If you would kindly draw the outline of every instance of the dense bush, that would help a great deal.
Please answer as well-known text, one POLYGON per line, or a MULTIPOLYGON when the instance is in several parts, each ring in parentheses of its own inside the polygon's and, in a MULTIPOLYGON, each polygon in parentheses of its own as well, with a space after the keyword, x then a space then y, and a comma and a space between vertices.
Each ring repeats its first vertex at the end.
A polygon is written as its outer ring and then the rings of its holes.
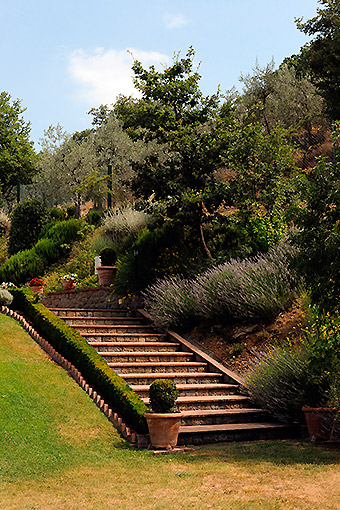
POLYGON ((282 242, 266 254, 240 261, 236 259, 214 267, 192 279, 185 279, 177 277, 163 279, 148 287, 144 294, 145 304, 157 323, 165 327, 182 324, 196 317, 205 319, 222 321, 246 319, 247 320, 270 319, 283 309, 292 297, 295 286, 297 282, 294 274, 290 267, 290 263, 296 252, 288 242, 282 242))
POLYGON ((138 396, 119 375, 114 372, 97 352, 86 341, 81 335, 70 327, 61 319, 51 312, 38 301, 37 297, 28 290, 14 289, 15 307, 25 313, 30 319, 36 328, 60 354, 77 367, 89 384, 94 386, 97 390, 123 418, 125 422, 137 432, 146 434, 147 430, 144 414, 148 409, 138 396))
POLYGON ((272 415, 281 420, 291 422, 300 422, 302 418, 302 406, 311 404, 309 386, 308 361, 308 353, 306 349, 293 350, 289 348, 273 347, 257 355, 257 358, 245 376, 244 385, 250 396, 253 401, 262 408, 267 409, 272 415))
POLYGON ((135 238, 138 232, 142 229, 148 226, 151 221, 151 216, 144 212, 135 210, 133 205, 128 203, 124 206, 107 212, 104 217, 103 224, 105 235, 111 238, 114 244, 115 249, 120 253, 125 244, 132 238, 135 238))
POLYGON ((42 229, 47 221, 47 211, 44 205, 36 199, 30 199, 32 200, 22 201, 16 206, 12 214, 8 245, 8 251, 9 255, 14 255, 14 254, 31 248, 36 242, 42 229))
POLYGON ((82 226, 82 221, 73 219, 60 222, 49 227, 44 232, 45 237, 39 240, 31 250, 26 250, 18 253, 8 258, 0 267, 0 281, 10 281, 18 285, 27 282, 34 276, 42 274, 51 264, 57 262, 60 258, 68 253, 71 247, 72 243, 76 240, 78 233, 82 226))
POLYGON ((101 250, 100 254, 101 260, 101 265, 104 266, 113 266, 115 263, 117 259, 116 251, 112 248, 108 247, 106 247, 101 250))
POLYGON ((101 224, 102 220, 104 214, 102 210, 91 209, 87 214, 86 216, 86 220, 88 223, 97 227, 98 226, 101 224))
POLYGON ((58 207, 54 207, 49 209, 48 213, 51 219, 53 219, 59 221, 66 220, 67 216, 66 211, 63 209, 58 207))
POLYGON ((149 390, 149 394, 150 404, 153 412, 158 413, 166 413, 173 412, 176 402, 178 395, 178 390, 174 381, 167 379, 156 379, 150 386, 149 390))

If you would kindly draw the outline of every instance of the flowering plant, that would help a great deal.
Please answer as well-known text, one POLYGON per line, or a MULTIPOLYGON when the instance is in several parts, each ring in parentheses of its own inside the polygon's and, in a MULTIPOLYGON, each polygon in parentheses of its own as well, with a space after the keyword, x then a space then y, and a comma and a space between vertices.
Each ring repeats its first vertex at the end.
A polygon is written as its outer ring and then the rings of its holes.
POLYGON ((2 282, 0 286, 0 288, 4 289, 13 288, 16 286, 11 282, 2 282))
POLYGON ((30 287, 35 286, 43 286, 44 284, 44 283, 40 278, 36 277, 30 280, 29 285, 30 287))
POLYGON ((75 273, 69 273, 67 274, 66 274, 60 278, 63 281, 72 280, 76 281, 78 277, 79 276, 75 273))

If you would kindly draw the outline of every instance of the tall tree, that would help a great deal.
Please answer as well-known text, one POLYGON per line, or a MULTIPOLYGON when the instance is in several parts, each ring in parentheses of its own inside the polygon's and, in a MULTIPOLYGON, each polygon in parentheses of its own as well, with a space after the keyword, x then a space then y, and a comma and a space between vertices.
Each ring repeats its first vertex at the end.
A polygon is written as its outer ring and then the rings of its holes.
POLYGON ((0 191, 4 196, 8 196, 18 180, 25 184, 30 183, 33 177, 37 172, 37 168, 35 163, 36 157, 32 141, 30 141, 30 123, 25 121, 22 116, 26 109, 22 108, 20 99, 12 100, 10 94, 6 92, 0 92, 0 191))
POLYGON ((299 65, 310 72, 313 83, 318 87, 327 104, 327 111, 332 120, 340 119, 340 4, 339 0, 318 0, 323 7, 317 9, 317 15, 313 18, 304 22, 302 18, 298 18, 296 22, 298 29, 307 35, 314 38, 301 48, 299 59, 299 65))

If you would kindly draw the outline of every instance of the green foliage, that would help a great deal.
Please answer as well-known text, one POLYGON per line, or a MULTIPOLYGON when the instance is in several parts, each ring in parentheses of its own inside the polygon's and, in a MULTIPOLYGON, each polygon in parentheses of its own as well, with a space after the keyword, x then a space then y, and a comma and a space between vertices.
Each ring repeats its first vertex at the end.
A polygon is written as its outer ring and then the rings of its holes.
POLYGON ((340 66, 340 6, 338 0, 318 0, 323 7, 317 9, 317 15, 313 18, 304 22, 301 18, 296 20, 298 29, 308 36, 315 37, 302 48, 299 57, 299 67, 302 71, 310 73, 313 82, 318 88, 321 94, 327 102, 327 110, 331 119, 336 120, 340 120, 340 86, 339 82, 340 66))
POLYGON ((114 266, 115 263, 117 259, 117 255, 115 250, 114 249, 109 247, 105 247, 100 251, 101 262, 103 266, 114 266))
POLYGON ((74 218, 76 215, 76 206, 74 205, 70 205, 72 206, 68 206, 66 210, 67 214, 67 217, 70 218, 74 218))
POLYGON ((30 123, 24 121, 22 116, 25 110, 21 105, 21 100, 12 100, 10 94, 1 91, 0 96, 0 165, 1 170, 0 179, 0 192, 6 196, 19 181, 24 184, 30 183, 32 178, 37 172, 37 168, 35 164, 36 156, 33 147, 33 142, 30 141, 30 123))
POLYGON ((55 208, 50 208, 48 211, 50 218, 54 219, 58 221, 66 220, 67 216, 67 214, 65 210, 59 207, 53 207, 55 208))
POLYGON ((321 160, 302 182, 305 201, 297 212, 295 220, 300 228, 295 237, 295 241, 300 249, 300 256, 298 260, 298 269, 304 278, 313 302, 319 305, 322 309, 331 310, 339 307, 340 291, 340 205, 340 186, 340 163, 331 164, 321 160))
POLYGON ((13 291, 15 300, 14 305, 28 316, 36 328, 51 344, 56 350, 79 369, 90 385, 94 386, 97 390, 110 405, 120 413, 123 418, 136 432, 145 433, 147 428, 143 414, 147 409, 138 396, 119 375, 114 372, 97 352, 86 341, 83 337, 40 303, 36 302, 37 298, 28 290, 16 289, 13 291))
POLYGON ((0 306, 10 306, 13 300, 13 296, 9 291, 5 289, 0 287, 0 306))
POLYGON ((149 392, 150 404, 153 412, 158 413, 166 413, 173 412, 176 402, 178 395, 178 390, 176 384, 172 380, 166 379, 157 379, 150 385, 149 392))
POLYGON ((18 253, 8 258, 0 267, 0 281, 10 281, 18 285, 29 281, 33 276, 42 274, 53 263, 57 262, 60 258, 68 253, 72 244, 77 238, 82 227, 82 221, 74 219, 62 221, 56 224, 49 225, 42 233, 45 237, 40 239, 33 248, 18 253))
POLYGON ((21 251, 31 248, 36 242, 42 229, 47 221, 47 211, 44 205, 36 199, 29 200, 20 202, 15 208, 12 214, 11 224, 9 236, 8 249, 9 254, 12 255, 21 251))
POLYGON ((86 220, 88 223, 97 227, 101 224, 102 220, 104 214, 102 210, 91 209, 87 214, 86 216, 86 220))

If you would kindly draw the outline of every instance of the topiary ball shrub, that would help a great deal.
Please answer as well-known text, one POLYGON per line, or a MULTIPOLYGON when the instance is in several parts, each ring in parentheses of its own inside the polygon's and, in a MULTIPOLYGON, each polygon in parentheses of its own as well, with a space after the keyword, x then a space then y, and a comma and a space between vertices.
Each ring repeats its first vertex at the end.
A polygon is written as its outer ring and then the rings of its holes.
POLYGON ((117 259, 116 251, 112 248, 108 247, 106 247, 102 249, 100 253, 101 261, 102 266, 113 266, 115 263, 117 259))
POLYGON ((165 413, 174 412, 176 402, 178 395, 178 390, 176 384, 172 380, 166 379, 156 379, 151 385, 149 389, 149 395, 150 403, 152 410, 156 413, 165 413))
POLYGON ((11 293, 5 289, 1 288, 0 289, 0 306, 10 306, 13 301, 13 297, 11 293))
POLYGON ((8 245, 8 251, 9 255, 13 255, 21 251, 27 250, 34 246, 38 239, 39 235, 48 219, 47 211, 44 205, 36 199, 32 199, 30 200, 22 201, 16 206, 12 214, 8 245))

